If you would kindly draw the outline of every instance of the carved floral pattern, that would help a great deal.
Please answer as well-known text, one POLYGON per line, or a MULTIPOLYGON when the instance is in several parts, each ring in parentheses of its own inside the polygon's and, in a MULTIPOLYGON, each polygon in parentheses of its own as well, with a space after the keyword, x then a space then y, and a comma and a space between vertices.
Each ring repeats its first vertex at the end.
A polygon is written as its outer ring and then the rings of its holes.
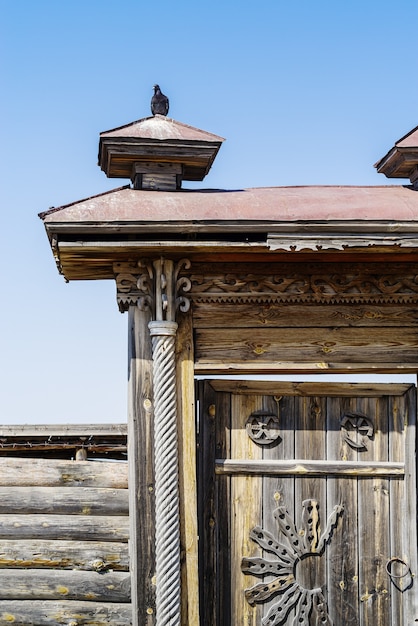
POLYGON ((291 610, 295 609, 295 616, 292 625, 309 626, 311 616, 315 616, 315 624, 332 625, 323 591, 320 587, 309 589, 301 585, 296 578, 296 567, 303 567, 303 562, 306 558, 314 555, 319 556, 323 554, 327 545, 330 541, 339 519, 343 512, 343 506, 336 505, 328 519, 325 531, 321 535, 320 528, 319 506, 316 500, 311 499, 303 501, 301 527, 299 531, 284 507, 278 507, 273 513, 286 543, 281 543, 269 532, 258 526, 251 530, 249 537, 273 558, 257 557, 243 557, 241 567, 244 573, 258 576, 271 575, 276 577, 269 582, 261 582, 245 590, 246 599, 252 605, 270 600, 278 595, 277 601, 272 605, 262 620, 263 626, 280 626, 284 625, 291 610))

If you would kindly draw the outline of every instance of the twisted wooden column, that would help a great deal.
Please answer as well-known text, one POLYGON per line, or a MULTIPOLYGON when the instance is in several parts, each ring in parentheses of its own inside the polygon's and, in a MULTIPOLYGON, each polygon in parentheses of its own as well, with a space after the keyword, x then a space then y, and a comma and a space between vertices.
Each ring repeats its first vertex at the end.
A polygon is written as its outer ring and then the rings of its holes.
POLYGON ((155 518, 156 582, 156 626, 179 626, 181 621, 181 582, 178 447, 177 405, 176 384, 176 361, 175 348, 177 325, 175 318, 177 310, 185 312, 189 309, 190 302, 183 294, 191 288, 190 280, 186 277, 179 277, 180 269, 190 267, 190 263, 184 259, 175 265, 172 261, 161 258, 151 264, 143 261, 138 265, 147 270, 137 279, 137 287, 139 292, 138 307, 152 310, 152 321, 148 324, 152 343, 153 365, 154 407, 155 518))
POLYGON ((156 614, 158 626, 176 626, 180 624, 181 587, 180 580, 180 529, 179 506, 178 464, 177 409, 175 365, 175 339, 177 323, 168 321, 153 321, 149 325, 153 349, 154 409, 155 488, 156 582, 156 614))

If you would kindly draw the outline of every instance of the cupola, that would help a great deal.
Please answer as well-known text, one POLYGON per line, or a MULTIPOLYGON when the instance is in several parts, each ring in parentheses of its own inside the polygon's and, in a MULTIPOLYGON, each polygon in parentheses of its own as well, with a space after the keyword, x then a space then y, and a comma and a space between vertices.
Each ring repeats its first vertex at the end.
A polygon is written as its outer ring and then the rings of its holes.
POLYGON ((109 178, 127 178, 132 181, 134 189, 175 191, 181 188, 183 180, 194 181, 202 181, 210 169, 224 138, 187 125, 162 115, 157 114, 100 134, 98 164, 109 178))
POLYGON ((383 158, 375 164, 378 173, 382 173, 388 178, 400 178, 409 179, 414 188, 418 188, 418 126, 397 141, 395 144, 383 158))

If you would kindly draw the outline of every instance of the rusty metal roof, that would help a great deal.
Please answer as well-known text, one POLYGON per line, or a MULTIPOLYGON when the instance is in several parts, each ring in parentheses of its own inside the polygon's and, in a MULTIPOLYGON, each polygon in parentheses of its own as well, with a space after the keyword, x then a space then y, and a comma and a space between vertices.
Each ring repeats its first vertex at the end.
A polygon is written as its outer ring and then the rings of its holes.
POLYGON ((257 188, 237 190, 182 190, 169 192, 159 191, 138 191, 126 186, 41 213, 40 216, 47 227, 67 223, 104 225, 118 223, 167 223, 220 222, 242 221, 257 222, 285 222, 337 220, 366 220, 413 221, 418 220, 418 192, 407 186, 378 186, 368 187, 346 186, 312 186, 257 188))
POLYGON ((112 137, 143 138, 158 140, 171 140, 223 142, 224 138, 177 121, 171 118, 160 115, 156 115, 141 119, 117 128, 99 133, 101 138, 112 137))

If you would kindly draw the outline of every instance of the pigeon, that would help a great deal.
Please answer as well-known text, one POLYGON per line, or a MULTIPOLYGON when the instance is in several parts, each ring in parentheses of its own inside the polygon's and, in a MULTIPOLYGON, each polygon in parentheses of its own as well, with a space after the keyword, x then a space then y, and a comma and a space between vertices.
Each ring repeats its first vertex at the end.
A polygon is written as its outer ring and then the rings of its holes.
POLYGON ((154 87, 154 94, 151 100, 151 111, 153 115, 157 114, 166 116, 168 114, 169 106, 169 99, 161 91, 159 85, 155 84, 154 87))

